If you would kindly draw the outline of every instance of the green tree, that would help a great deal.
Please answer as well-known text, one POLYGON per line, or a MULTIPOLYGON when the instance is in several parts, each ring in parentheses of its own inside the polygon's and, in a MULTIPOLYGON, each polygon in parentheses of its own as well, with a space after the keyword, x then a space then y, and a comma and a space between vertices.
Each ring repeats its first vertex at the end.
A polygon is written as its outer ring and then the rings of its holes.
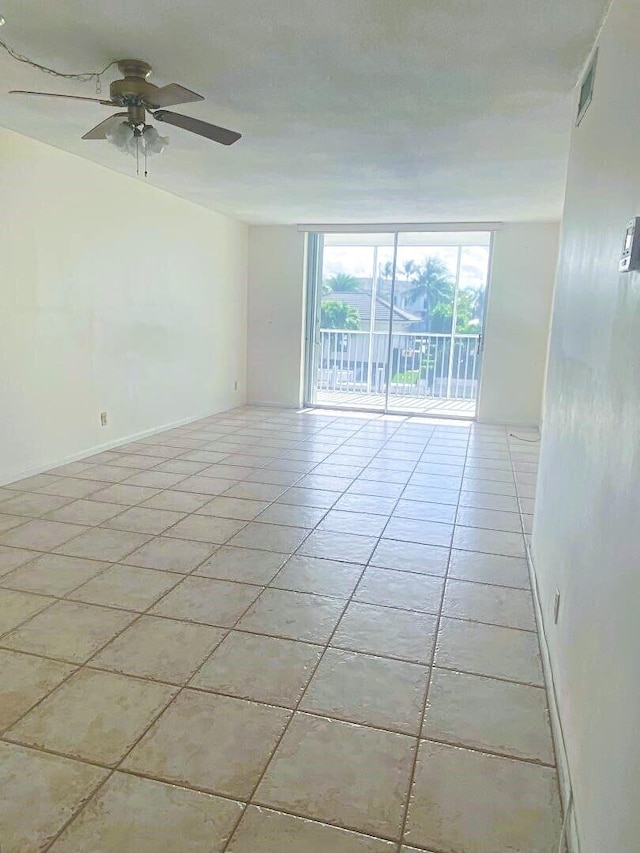
POLYGON ((454 281, 446 264, 437 257, 427 257, 423 263, 409 272, 409 286, 405 292, 408 299, 412 302, 421 302, 427 321, 437 318, 444 320, 451 317, 452 313, 454 293, 454 281))
MULTIPOLYGON (((417 270, 417 265, 413 259, 409 259, 406 261, 397 265, 396 272, 396 278, 400 278, 402 276, 406 281, 410 280, 417 270)), ((389 260, 379 265, 379 276, 387 280, 391 280, 393 276, 393 262, 389 260)))
POLYGON ((341 272, 334 275, 322 284, 327 287, 327 291, 344 292, 354 292, 360 290, 360 281, 353 275, 341 272))
POLYGON ((484 311, 485 290, 481 288, 470 288, 465 290, 460 290, 458 295, 457 324, 456 332, 460 333, 480 333, 484 311))
MULTIPOLYGON (((425 323, 425 331, 434 333, 451 331, 455 285, 448 267, 438 257, 429 257, 420 265, 410 258, 397 266, 396 300, 399 305, 422 315, 425 323)), ((474 334, 480 331, 484 307, 485 291, 481 288, 460 288, 458 295, 456 328, 454 332, 460 334, 474 334)), ((381 278, 391 280, 394 265, 389 261, 379 266, 379 274, 381 278)))
POLYGON ((390 280, 393 275, 393 261, 387 261, 379 265, 379 277, 390 280))
POLYGON ((383 263, 379 264, 378 271, 378 295, 385 299, 390 300, 391 294, 391 285, 393 277, 393 262, 389 260, 383 263))
POLYGON ((408 281, 412 280, 420 270, 413 259, 408 259, 402 264, 401 268, 405 278, 408 281))
POLYGON ((322 303, 321 308, 321 328, 325 329, 354 330, 360 330, 360 321, 359 312, 355 308, 344 301, 332 300, 327 300, 322 303))

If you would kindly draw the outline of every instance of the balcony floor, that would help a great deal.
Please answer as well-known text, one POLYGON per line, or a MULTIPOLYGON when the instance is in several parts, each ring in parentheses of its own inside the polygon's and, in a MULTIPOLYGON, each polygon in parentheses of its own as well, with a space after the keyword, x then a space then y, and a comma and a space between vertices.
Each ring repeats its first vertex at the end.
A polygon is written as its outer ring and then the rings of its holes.
MULTIPOLYGON (((452 399, 429 397, 422 397, 394 394, 389 397, 389 410, 402 412, 440 417, 473 418, 476 413, 476 400, 468 400, 452 399)), ((323 407, 334 407, 346 409, 384 409, 385 403, 385 395, 372 393, 341 391, 329 391, 323 390, 316 392, 316 405, 323 407)))

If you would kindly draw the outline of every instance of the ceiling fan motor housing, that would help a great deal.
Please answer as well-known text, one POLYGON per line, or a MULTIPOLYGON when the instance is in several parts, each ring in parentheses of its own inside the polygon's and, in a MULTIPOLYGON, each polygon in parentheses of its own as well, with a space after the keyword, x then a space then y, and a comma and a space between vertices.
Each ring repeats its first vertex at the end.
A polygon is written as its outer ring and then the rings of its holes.
POLYGON ((148 63, 138 60, 121 60, 118 64, 119 69, 125 78, 113 81, 110 85, 110 94, 112 100, 127 106, 141 103, 142 99, 151 99, 152 93, 158 88, 147 80, 152 72, 152 68, 148 63))

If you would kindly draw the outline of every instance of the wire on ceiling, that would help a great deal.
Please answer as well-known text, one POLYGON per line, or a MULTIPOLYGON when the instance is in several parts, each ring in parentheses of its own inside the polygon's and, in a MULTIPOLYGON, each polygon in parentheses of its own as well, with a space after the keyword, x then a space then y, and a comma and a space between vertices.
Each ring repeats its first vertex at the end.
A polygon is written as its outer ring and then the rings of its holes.
POLYGON ((65 79, 74 79, 80 82, 89 82, 94 79, 96 83, 96 93, 100 94, 101 90, 101 78, 108 69, 117 63, 117 61, 110 62, 102 71, 96 72, 74 73, 65 73, 45 66, 21 54, 5 42, 0 39, 0 45, 13 59, 26 64, 46 74, 65 79))

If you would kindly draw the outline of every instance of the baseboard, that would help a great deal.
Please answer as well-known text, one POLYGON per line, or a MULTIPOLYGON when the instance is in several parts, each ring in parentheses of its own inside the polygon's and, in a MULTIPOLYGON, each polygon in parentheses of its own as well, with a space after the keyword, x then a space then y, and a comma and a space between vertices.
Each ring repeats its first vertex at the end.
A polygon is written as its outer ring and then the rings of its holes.
POLYGON ((265 407, 272 408, 295 411, 299 411, 303 407, 302 404, 284 403, 265 400, 247 400, 246 406, 265 407))
POLYGON ((580 853, 580 847, 575 805, 573 799, 571 777, 565 741, 553 673, 549 648, 547 643, 543 613, 534 561, 529 544, 526 542, 526 553, 533 596, 535 615, 538 631, 543 670, 549 705, 549 712, 557 765, 560 793, 563 808, 565 843, 567 853, 580 853))
POLYGON ((80 452, 55 459, 42 464, 15 472, 7 479, 0 475, 0 486, 4 486, 22 479, 42 473, 54 468, 76 461, 80 461, 85 458, 162 432, 171 429, 189 424, 210 416, 233 410, 239 406, 235 405, 228 407, 223 407, 181 419, 110 441, 84 449, 80 452))
POLYGON ((476 422, 482 425, 508 427, 531 430, 541 430, 541 424, 532 422, 521 422, 510 420, 502 420, 490 418, 478 417, 476 422))

